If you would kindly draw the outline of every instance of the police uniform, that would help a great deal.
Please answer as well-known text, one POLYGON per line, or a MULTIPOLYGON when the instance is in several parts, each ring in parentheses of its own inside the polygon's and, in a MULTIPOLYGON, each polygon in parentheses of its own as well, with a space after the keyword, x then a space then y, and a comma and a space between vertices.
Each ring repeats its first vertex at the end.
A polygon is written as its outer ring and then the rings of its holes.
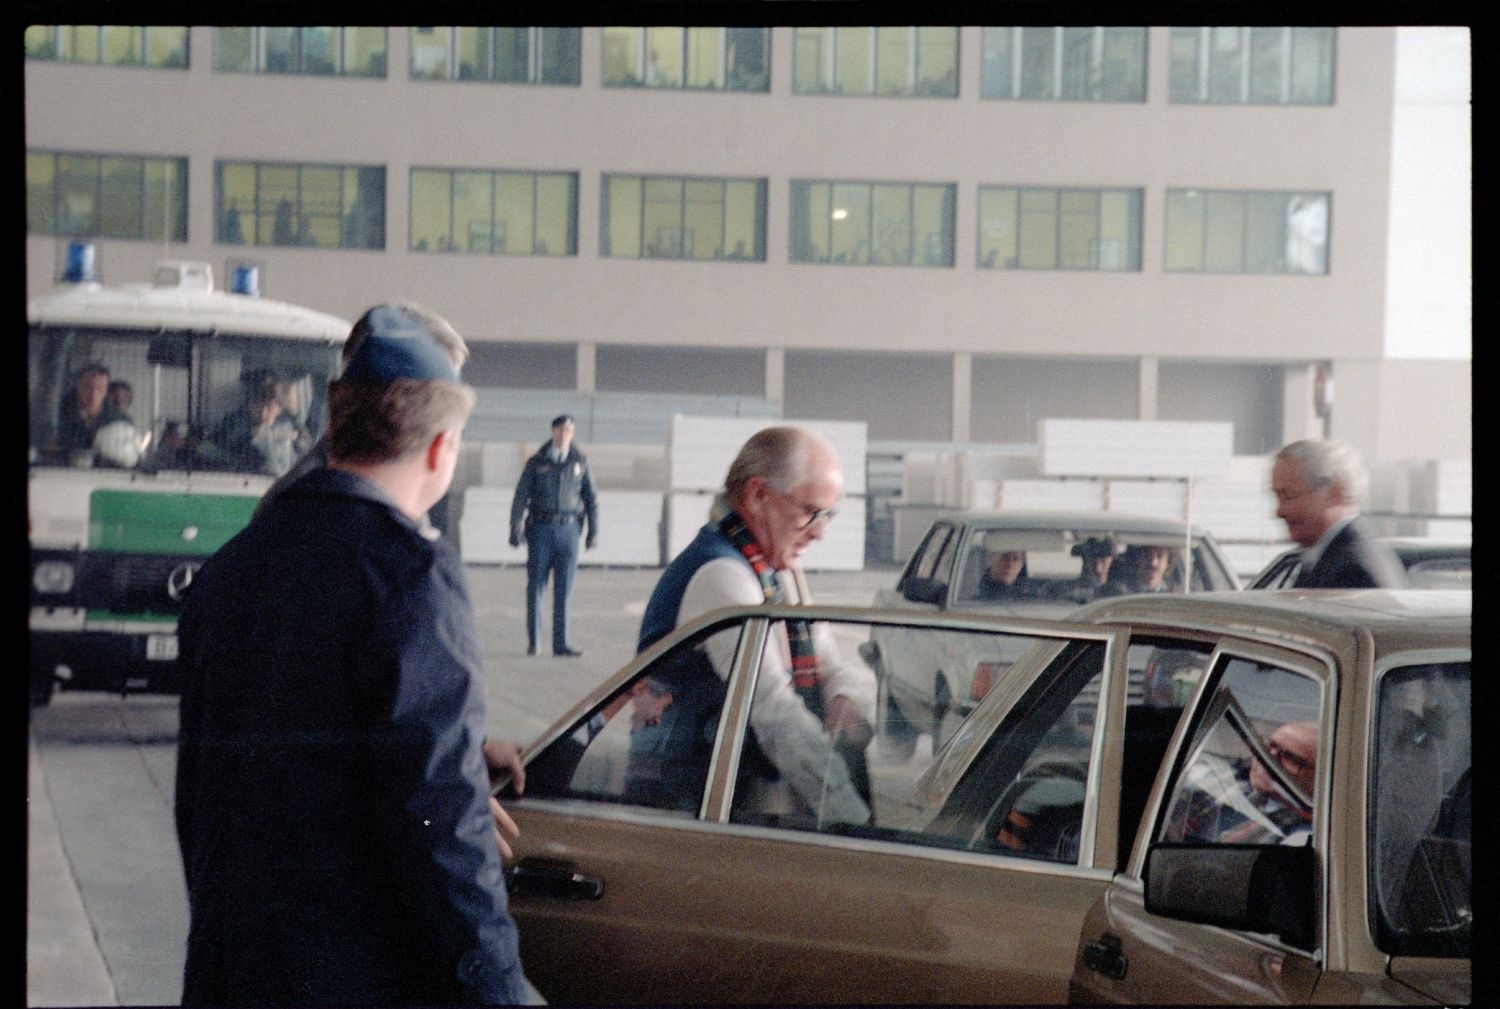
POLYGON ((585 547, 593 547, 597 534, 597 505, 587 459, 571 444, 562 459, 554 459, 553 446, 549 440, 527 461, 515 491, 511 514, 511 543, 516 546, 524 535, 527 545, 527 631, 529 652, 536 653, 541 634, 541 596, 550 575, 553 582, 552 649, 555 655, 575 654, 570 635, 570 599, 577 566, 583 523, 587 524, 585 547))

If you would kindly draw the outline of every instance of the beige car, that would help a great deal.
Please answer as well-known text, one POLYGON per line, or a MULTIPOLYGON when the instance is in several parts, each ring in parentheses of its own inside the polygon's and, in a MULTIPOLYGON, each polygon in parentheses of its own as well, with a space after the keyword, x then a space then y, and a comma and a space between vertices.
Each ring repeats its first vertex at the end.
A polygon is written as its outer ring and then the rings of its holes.
POLYGON ((1121 597, 1088 605, 1065 622, 811 606, 723 609, 679 630, 612 677, 528 749, 525 798, 500 792, 523 829, 509 880, 527 973, 552 1003, 854 1002, 1463 1003, 1471 1001, 1470 594, 1466 592, 1286 592, 1121 597), (767 722, 770 693, 755 681, 763 649, 781 647, 786 617, 825 621, 836 647, 823 661, 861 664, 860 645, 891 624, 958 648, 998 635, 1026 652, 935 754, 886 757, 868 744, 879 724, 831 740, 815 731, 789 750, 797 720, 767 722), (868 801, 867 815, 832 797, 853 780, 868 801), (733 660, 715 677, 705 646, 733 660))

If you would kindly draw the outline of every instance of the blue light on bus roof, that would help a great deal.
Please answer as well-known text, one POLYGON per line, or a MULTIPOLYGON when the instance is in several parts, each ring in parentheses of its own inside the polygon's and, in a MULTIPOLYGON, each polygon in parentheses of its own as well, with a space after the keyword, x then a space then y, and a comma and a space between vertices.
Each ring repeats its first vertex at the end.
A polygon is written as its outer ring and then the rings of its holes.
POLYGON ((250 264, 240 264, 233 267, 230 288, 232 293, 254 297, 258 297, 260 293, 258 285, 258 267, 250 264))
POLYGON ((99 278, 95 266, 95 246, 91 243, 78 240, 69 241, 66 251, 63 270, 60 280, 66 283, 76 283, 97 282, 99 278))

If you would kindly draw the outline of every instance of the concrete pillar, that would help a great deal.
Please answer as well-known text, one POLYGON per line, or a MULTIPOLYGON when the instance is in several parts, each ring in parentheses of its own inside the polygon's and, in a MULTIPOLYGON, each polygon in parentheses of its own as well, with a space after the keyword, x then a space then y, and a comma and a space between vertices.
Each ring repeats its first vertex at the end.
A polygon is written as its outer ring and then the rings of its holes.
POLYGON ((1292 364, 1285 367, 1283 377, 1283 407, 1282 444, 1304 439, 1315 439, 1324 437, 1324 421, 1317 416, 1315 401, 1315 378, 1317 366, 1313 364, 1292 364))
POLYGON ((576 391, 580 393, 592 393, 596 391, 597 379, 597 345, 590 343, 581 343, 577 345, 576 362, 576 391))
POLYGON ((785 396, 785 350, 781 348, 768 348, 765 353, 765 397, 779 407, 784 406, 785 396))
POLYGON ((952 422, 951 441, 958 443, 971 441, 972 388, 972 354, 968 352, 955 352, 952 361, 952 422))
POLYGON ((1158 420, 1159 404, 1159 358, 1152 356, 1141 357, 1138 364, 1137 420, 1158 420))
MULTIPOLYGON (((1332 361, 1331 371, 1334 378, 1336 391, 1327 427, 1327 436, 1343 441, 1360 453, 1373 473, 1383 463, 1380 399, 1383 362, 1376 360, 1345 360, 1332 361)), ((1402 418, 1396 423, 1413 423, 1412 418, 1402 418)))

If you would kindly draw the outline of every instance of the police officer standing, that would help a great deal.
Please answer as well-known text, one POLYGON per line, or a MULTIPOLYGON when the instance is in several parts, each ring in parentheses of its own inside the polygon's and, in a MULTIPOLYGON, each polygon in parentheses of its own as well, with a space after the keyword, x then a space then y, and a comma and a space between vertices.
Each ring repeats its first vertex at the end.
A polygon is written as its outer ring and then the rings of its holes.
POLYGON ((527 620, 528 654, 538 655, 541 595, 550 576, 553 580, 553 618, 552 651, 557 656, 577 657, 583 654, 569 643, 569 604, 578 558, 581 526, 586 520, 585 550, 594 548, 597 534, 597 513, 595 495, 587 460, 572 444, 576 423, 570 414, 560 415, 551 422, 551 439, 528 460, 516 488, 512 506, 510 544, 518 547, 524 534, 527 544, 527 620))

